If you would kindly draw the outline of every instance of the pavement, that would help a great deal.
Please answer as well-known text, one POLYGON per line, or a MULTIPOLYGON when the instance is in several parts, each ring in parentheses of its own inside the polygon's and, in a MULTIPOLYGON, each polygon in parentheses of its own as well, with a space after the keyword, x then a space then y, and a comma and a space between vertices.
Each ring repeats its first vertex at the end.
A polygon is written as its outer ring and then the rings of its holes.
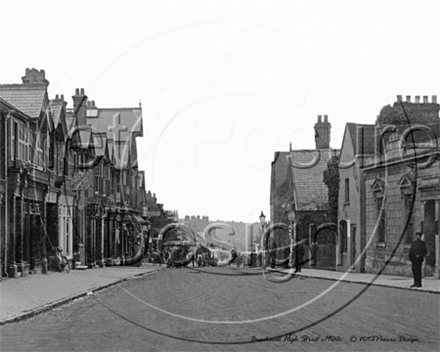
MULTIPOLYGON (((16 279, 6 279, 0 282, 0 325, 19 321, 36 315, 95 292, 104 289, 135 277, 156 273, 167 267, 145 263, 139 267, 110 267, 81 270, 73 270, 69 273, 61 273, 50 271, 46 274, 36 274, 16 279)), ((303 268, 301 272, 294 275, 305 277, 372 285, 423 292, 440 293, 440 279, 423 277, 423 286, 419 288, 409 288, 413 281, 412 278, 399 276, 383 275, 378 276, 374 274, 329 271, 303 268)), ((288 273, 290 270, 280 269, 268 269, 268 271, 276 271, 280 273, 288 273)))
POLYGON ((139 267, 123 266, 119 266, 89 269, 85 270, 71 270, 70 273, 62 272, 48 271, 48 274, 37 274, 29 275, 15 279, 12 278, 4 279, 0 282, 0 326, 7 323, 16 322, 31 317, 59 306, 97 291, 101 290, 132 278, 154 273, 166 267, 164 266, 144 264, 139 267))
MULTIPOLYGON (((381 275, 364 273, 346 272, 342 272, 327 270, 323 270, 302 268, 301 272, 294 274, 296 275, 304 277, 324 279, 335 281, 347 282, 394 288, 425 292, 435 293, 440 294, 440 280, 433 277, 422 277, 422 287, 418 288, 413 288, 409 287, 413 284, 413 278, 411 277, 396 276, 383 274, 381 275)), ((272 269, 268 268, 268 271, 274 271, 282 273, 289 273, 289 269, 272 269)))

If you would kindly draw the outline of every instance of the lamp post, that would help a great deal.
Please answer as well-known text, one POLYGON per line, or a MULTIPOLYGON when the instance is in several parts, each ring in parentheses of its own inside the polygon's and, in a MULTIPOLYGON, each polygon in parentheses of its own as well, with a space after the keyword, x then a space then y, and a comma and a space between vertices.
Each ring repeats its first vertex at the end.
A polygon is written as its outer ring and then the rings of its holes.
POLYGON ((261 267, 263 266, 265 262, 265 258, 263 258, 263 254, 264 244, 263 242, 264 240, 263 236, 265 232, 267 224, 266 221, 266 217, 263 212, 262 210, 261 213, 259 217, 261 225, 261 238, 259 252, 261 253, 261 257, 260 255, 257 255, 257 264, 260 268, 261 267))
MULTIPOLYGON (((273 255, 274 255, 273 251, 275 250, 275 243, 274 232, 271 232, 269 236, 268 257, 263 257, 264 251, 264 234, 270 222, 266 221, 266 217, 263 212, 262 210, 260 216, 260 221, 262 230, 261 245, 261 249, 262 255, 261 262, 262 260, 261 266, 265 269, 269 260, 273 259, 273 255)), ((271 261, 271 266, 274 267, 275 263, 271 261)))
POLYGON ((287 213, 287 217, 290 223, 290 235, 293 240, 290 253, 290 263, 294 265, 295 269, 297 269, 298 262, 297 257, 298 259, 297 242, 297 232, 296 215, 291 206, 287 213), (292 251, 295 250, 295 253, 292 251))

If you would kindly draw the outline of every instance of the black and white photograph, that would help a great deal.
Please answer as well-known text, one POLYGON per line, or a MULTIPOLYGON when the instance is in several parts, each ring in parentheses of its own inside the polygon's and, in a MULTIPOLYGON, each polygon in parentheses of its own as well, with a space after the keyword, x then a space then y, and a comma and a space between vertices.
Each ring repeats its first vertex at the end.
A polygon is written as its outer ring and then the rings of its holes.
POLYGON ((440 9, 439 1, 259 0, 36 0, 0 1, 0 352, 101 352, 334 351, 438 351, 440 344, 440 9))

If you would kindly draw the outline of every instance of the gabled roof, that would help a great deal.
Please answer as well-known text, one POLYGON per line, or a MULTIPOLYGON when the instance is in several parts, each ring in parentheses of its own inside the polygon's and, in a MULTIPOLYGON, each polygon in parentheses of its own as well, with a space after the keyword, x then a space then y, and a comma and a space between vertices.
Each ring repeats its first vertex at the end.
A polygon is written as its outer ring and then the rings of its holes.
POLYGON ((88 116, 87 123, 92 126, 96 130, 102 132, 108 132, 108 139, 126 139, 130 131, 137 136, 143 136, 142 109, 140 108, 99 108, 97 116, 93 117, 88 116))
POLYGON ((125 169, 129 166, 130 162, 131 156, 130 144, 129 144, 124 141, 113 141, 113 153, 114 163, 115 167, 121 169, 125 169))
POLYGON ((19 109, 32 118, 39 118, 41 114, 45 109, 45 99, 47 99, 47 85, 43 83, 28 83, 26 84, 10 84, 0 85, 0 97, 19 109))
POLYGON ((345 133, 348 131, 353 145, 354 155, 371 155, 375 153, 375 125, 369 124, 365 124, 347 123, 345 133))
POLYGON ((0 108, 8 113, 8 112, 12 112, 21 116, 21 118, 25 119, 29 119, 29 116, 28 116, 11 104, 4 100, 5 99, 0 98, 0 108))
POLYGON ((54 125, 56 128, 59 122, 60 122, 61 114, 63 108, 64 102, 60 100, 50 100, 50 105, 52 112, 52 116, 54 125))
POLYGON ((63 100, 57 99, 53 100, 50 100, 50 108, 52 112, 52 118, 55 129, 57 129, 60 124, 61 128, 65 136, 68 134, 69 128, 68 129, 65 113, 65 107, 67 103, 63 100), (64 115, 63 113, 64 110, 64 115))
POLYGON ((72 137, 72 132, 73 134, 74 129, 77 125, 77 120, 73 110, 69 109, 67 110, 66 111, 66 123, 69 137, 72 137))
POLYGON ((273 203, 273 197, 275 197, 275 193, 287 179, 288 171, 288 160, 289 152, 285 152, 277 151, 275 153, 274 160, 271 165, 272 170, 271 171, 272 176, 270 198, 271 196, 271 203, 273 203))
POLYGON ((137 154, 136 137, 143 137, 142 108, 99 108, 93 107, 88 107, 87 122, 93 130, 99 132, 107 134, 107 141, 113 141, 109 146, 109 154, 117 168, 124 169, 128 167, 137 167, 137 154), (93 113, 88 113, 93 111, 93 113))
POLYGON ((327 168, 327 164, 331 157, 339 154, 339 150, 329 149, 321 149, 317 150, 299 150, 291 151, 289 160, 290 164, 291 178, 291 184, 293 188, 295 203, 295 207, 297 211, 312 210, 322 210, 327 208, 328 204, 328 190, 324 180, 324 172, 327 168))

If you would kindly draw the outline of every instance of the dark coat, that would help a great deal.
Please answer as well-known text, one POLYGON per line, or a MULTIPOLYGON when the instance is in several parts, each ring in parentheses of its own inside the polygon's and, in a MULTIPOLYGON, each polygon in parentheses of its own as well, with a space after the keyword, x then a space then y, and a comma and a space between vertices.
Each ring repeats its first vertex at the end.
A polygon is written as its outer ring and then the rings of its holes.
POLYGON ((427 254, 427 249, 424 241, 418 239, 414 241, 413 240, 409 253, 409 257, 410 261, 419 260, 423 261, 423 257, 427 254))

